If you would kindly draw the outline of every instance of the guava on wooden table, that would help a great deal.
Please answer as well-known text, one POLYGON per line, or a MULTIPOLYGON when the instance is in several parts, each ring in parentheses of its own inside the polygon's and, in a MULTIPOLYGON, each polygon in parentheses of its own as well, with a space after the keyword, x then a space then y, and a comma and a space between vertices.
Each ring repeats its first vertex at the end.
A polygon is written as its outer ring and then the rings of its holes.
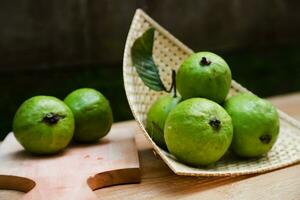
POLYGON ((72 112, 66 104, 62 101, 54 97, 48 96, 36 96, 27 100, 20 106, 15 115, 13 122, 13 131, 16 138, 25 149, 30 152, 36 154, 52 154, 62 150, 68 145, 72 138, 74 131, 74 117, 72 112))
POLYGON ((73 138, 75 141, 84 143, 95 142, 106 135, 107 135, 111 128, 113 121, 113 116, 109 101, 107 100, 105 96, 98 91, 94 89, 90 88, 82 88, 76 90, 72 92, 65 98, 64 102, 69 106, 73 113, 75 118, 75 130, 73 138))

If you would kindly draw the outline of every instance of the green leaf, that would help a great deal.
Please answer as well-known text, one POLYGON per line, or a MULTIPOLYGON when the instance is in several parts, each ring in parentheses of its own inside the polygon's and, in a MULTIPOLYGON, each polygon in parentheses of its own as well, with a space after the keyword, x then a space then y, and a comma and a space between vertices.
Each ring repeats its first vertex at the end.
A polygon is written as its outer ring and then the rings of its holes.
POLYGON ((166 91, 166 89, 161 79, 160 78, 159 71, 153 59, 152 54, 154 39, 154 28, 150 28, 140 37, 136 39, 131 49, 131 55, 133 66, 135 67, 138 74, 146 86, 153 90, 158 91, 166 91))

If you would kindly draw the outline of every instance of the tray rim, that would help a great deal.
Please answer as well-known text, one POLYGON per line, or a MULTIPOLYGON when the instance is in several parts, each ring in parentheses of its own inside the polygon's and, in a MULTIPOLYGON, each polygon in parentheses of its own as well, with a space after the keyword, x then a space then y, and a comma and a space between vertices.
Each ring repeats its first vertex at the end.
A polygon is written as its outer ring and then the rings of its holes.
MULTIPOLYGON (((179 171, 173 167, 173 165, 167 159, 172 159, 167 156, 168 153, 163 150, 156 145, 152 139, 148 134, 141 120, 138 118, 133 106, 129 99, 129 92, 125 82, 127 76, 124 69, 126 67, 125 64, 128 58, 126 57, 129 44, 129 38, 130 38, 135 19, 139 16, 144 17, 151 25, 153 27, 169 39, 175 44, 185 51, 186 53, 191 54, 195 52, 180 41, 168 31, 159 24, 141 9, 138 8, 136 11, 132 20, 126 40, 123 57, 123 67, 122 65, 123 73, 123 82, 125 90, 127 100, 135 120, 142 131, 143 134, 151 144, 155 151, 161 158, 164 162, 174 173, 178 175, 189 176, 200 176, 211 177, 234 176, 247 175, 252 174, 256 174, 268 172, 283 168, 300 162, 300 156, 299 158, 289 162, 285 162, 280 165, 272 166, 257 170, 247 171, 232 170, 232 171, 227 173, 223 172, 208 171, 195 173, 191 172, 185 172, 179 171)), ((276 107, 280 119, 292 125, 296 128, 300 130, 300 122, 282 111, 276 107)), ((239 92, 252 92, 247 89, 238 83, 233 79, 231 83, 231 88, 239 92)), ((186 165, 181 163, 179 164, 186 165)), ((187 167, 194 168, 189 166, 187 167)), ((176 160, 173 161, 177 162, 176 160)))

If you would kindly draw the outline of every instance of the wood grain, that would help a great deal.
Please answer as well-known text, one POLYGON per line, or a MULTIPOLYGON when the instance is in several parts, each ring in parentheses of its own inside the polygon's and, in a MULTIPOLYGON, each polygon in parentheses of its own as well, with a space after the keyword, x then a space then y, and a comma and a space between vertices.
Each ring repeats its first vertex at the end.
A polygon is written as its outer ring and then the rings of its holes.
POLYGON ((108 136, 96 143, 92 144, 73 144, 61 153, 49 156, 34 156, 26 152, 16 140, 11 132, 0 146, 0 158, 1 162, 0 169, 0 188, 7 189, 14 189, 27 192, 23 197, 26 199, 43 200, 50 199, 96 199, 96 195, 91 191, 104 187, 119 184, 132 183, 136 183, 140 181, 139 159, 134 139, 134 128, 123 129, 122 124, 115 124, 108 136))
MULTIPOLYGON (((141 168, 142 179, 140 184, 122 185, 103 188, 94 192, 99 199, 207 199, 222 200, 237 199, 278 200, 284 199, 287 200, 298 200, 300 196, 300 165, 296 165, 269 173, 257 175, 232 177, 214 178, 188 177, 176 176, 171 171, 158 156, 155 156, 151 147, 139 130, 135 122, 132 121, 121 124, 124 129, 129 129, 135 127, 137 131, 136 137, 139 153, 141 168)), ((300 93, 270 98, 274 105, 290 114, 300 120, 300 93)), ((0 192, 0 200, 9 199, 14 200, 24 196, 24 193, 13 191, 4 190, 0 192)))

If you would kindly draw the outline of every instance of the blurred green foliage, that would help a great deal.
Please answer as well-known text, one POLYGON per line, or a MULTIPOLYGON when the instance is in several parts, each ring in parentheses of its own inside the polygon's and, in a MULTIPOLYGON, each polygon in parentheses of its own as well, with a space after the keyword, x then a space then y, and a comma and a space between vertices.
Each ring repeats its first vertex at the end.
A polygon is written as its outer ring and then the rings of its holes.
MULTIPOLYGON (((36 95, 48 95, 55 96, 62 99, 69 93, 77 88, 88 87, 95 88, 104 94, 110 101, 114 115, 114 121, 128 120, 133 118, 129 108, 123 87, 122 72, 122 63, 114 66, 97 65, 91 66, 51 67, 43 69, 16 71, 8 71, 0 73, 0 88, 1 92, 0 105, 0 138, 3 138, 10 131, 13 117, 16 110, 24 100, 36 95)), ((260 96, 264 97, 284 93, 300 90, 300 49, 291 47, 282 47, 280 48, 258 49, 251 49, 227 52, 218 52, 228 63, 232 70, 233 78, 244 86, 260 96)))

